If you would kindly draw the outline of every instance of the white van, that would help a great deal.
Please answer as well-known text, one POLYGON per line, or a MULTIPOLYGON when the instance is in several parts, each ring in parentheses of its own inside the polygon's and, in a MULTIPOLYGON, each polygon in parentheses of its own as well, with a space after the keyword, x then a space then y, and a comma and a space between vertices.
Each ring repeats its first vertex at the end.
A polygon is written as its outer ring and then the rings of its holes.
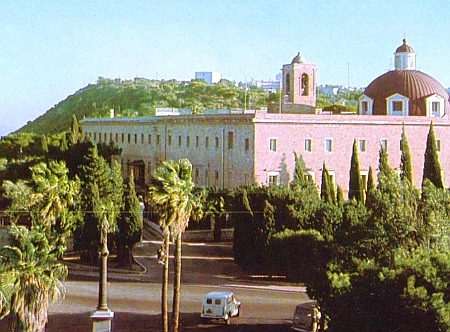
POLYGON ((306 302, 308 303, 303 303, 296 306, 294 313, 293 320, 292 329, 296 331, 307 332, 317 332, 319 329, 321 314, 320 309, 317 302, 306 302))
POLYGON ((237 301, 235 297, 234 293, 227 291, 217 291, 215 292, 211 292, 206 294, 203 298, 201 316, 202 322, 205 323, 211 320, 224 320, 228 326, 230 325, 232 316, 240 317, 241 302, 237 301))

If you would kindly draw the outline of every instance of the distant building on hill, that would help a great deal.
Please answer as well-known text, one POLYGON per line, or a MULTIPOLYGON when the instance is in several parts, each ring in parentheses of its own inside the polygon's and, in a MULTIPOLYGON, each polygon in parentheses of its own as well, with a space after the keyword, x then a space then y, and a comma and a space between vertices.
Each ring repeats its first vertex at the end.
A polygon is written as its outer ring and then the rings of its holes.
MULTIPOLYGON (((287 184, 293 179, 294 165, 294 152, 298 153, 304 165, 306 176, 320 185, 323 162, 327 165, 332 182, 348 192, 352 145, 355 140, 358 146, 362 183, 366 186, 369 167, 377 170, 380 146, 388 151, 390 167, 398 171, 401 156, 400 145, 401 134, 404 127, 409 142, 413 166, 414 182, 417 188, 421 185, 427 136, 431 121, 433 121, 441 165, 450 165, 450 123, 448 113, 449 96, 436 80, 414 69, 411 50, 404 41, 404 47, 398 47, 395 73, 389 72, 376 79, 366 88, 360 101, 358 115, 341 115, 319 114, 316 109, 316 66, 305 62, 299 53, 291 63, 283 66, 282 90, 284 98, 279 104, 269 105, 268 110, 248 112, 224 110, 197 115, 190 115, 183 112, 161 112, 159 116, 144 118, 85 119, 81 121, 83 136, 88 136, 96 143, 116 143, 123 151, 120 160, 126 177, 133 168, 136 181, 142 184, 148 183, 151 173, 165 160, 187 158, 193 163, 193 180, 197 185, 231 188, 246 184, 278 185, 287 184)), ((450 184, 450 173, 443 170, 444 181, 450 184)))
POLYGON ((204 80, 206 83, 211 84, 219 83, 222 78, 222 76, 220 72, 217 72, 213 71, 211 72, 195 72, 195 79, 204 80))

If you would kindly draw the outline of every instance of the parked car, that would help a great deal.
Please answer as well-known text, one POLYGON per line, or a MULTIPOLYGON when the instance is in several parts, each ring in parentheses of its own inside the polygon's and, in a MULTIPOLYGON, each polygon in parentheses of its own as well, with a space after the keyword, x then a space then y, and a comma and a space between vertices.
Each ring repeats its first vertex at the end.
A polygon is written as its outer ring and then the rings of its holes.
POLYGON ((208 293, 203 297, 201 315, 202 322, 205 323, 211 320, 224 320, 227 325, 230 325, 232 316, 240 317, 241 305, 242 303, 237 300, 233 292, 227 291, 216 291, 208 293))
POLYGON ((320 327, 320 321, 321 315, 320 308, 317 302, 308 302, 297 305, 294 312, 293 320, 292 329, 296 331, 307 332, 317 332, 320 327))

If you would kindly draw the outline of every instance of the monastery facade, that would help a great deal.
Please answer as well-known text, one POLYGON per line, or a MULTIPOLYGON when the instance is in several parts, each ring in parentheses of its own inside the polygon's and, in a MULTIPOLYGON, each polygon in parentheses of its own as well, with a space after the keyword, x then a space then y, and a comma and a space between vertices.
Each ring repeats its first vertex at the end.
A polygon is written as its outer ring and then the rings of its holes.
POLYGON ((224 188, 234 188, 241 185, 255 183, 266 185, 288 184, 293 178, 294 166, 294 151, 301 157, 308 177, 320 186, 323 163, 325 162, 333 181, 347 193, 353 140, 358 144, 361 175, 365 186, 369 167, 377 170, 380 146, 387 148, 390 166, 398 170, 400 163, 400 141, 403 126, 408 139, 411 153, 415 186, 420 187, 421 183, 427 136, 432 121, 445 183, 450 183, 450 159, 448 103, 449 97, 440 84, 427 75, 415 70, 413 50, 405 43, 396 50, 396 68, 374 80, 367 88, 359 103, 360 115, 338 115, 320 114, 315 109, 316 67, 308 63, 298 54, 290 64, 283 66, 283 102, 278 105, 271 105, 268 110, 208 112, 202 115, 167 115, 144 118, 89 118, 81 121, 83 136, 89 136, 94 143, 108 143, 112 141, 123 150, 120 160, 125 177, 133 168, 136 181, 142 184, 148 183, 151 174, 163 160, 188 158, 193 165, 193 180, 197 185, 224 188), (385 91, 387 75, 396 80, 392 85, 399 90, 385 91), (400 78, 406 77, 404 84, 400 78))

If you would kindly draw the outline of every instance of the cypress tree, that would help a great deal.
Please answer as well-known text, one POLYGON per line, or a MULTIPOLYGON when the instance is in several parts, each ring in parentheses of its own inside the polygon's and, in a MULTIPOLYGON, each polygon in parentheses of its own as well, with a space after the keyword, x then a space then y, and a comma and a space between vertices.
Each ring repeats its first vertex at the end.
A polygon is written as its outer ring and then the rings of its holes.
POLYGON ((306 181, 302 164, 301 165, 301 161, 297 153, 295 152, 294 151, 295 168, 294 170, 293 185, 297 187, 302 187, 305 183, 306 181))
POLYGON ((325 163, 323 163, 322 179, 321 192, 321 198, 326 202, 331 204, 335 204, 336 203, 334 186, 335 185, 331 182, 329 172, 327 168, 325 163))
POLYGON ((353 145, 353 150, 351 160, 350 172, 349 187, 349 191, 348 196, 349 200, 354 199, 361 202, 363 201, 363 192, 362 188, 360 171, 359 162, 358 150, 356 140, 354 140, 353 145))
POLYGON ((112 186, 110 176, 111 176, 109 167, 105 159, 99 156, 95 145, 88 150, 88 154, 84 158, 84 164, 79 166, 78 170, 78 174, 82 184, 80 196, 80 204, 83 215, 83 224, 77 230, 75 237, 75 243, 78 249, 84 253, 83 259, 91 264, 97 262, 97 249, 99 242, 99 224, 103 217, 103 211, 105 208, 108 214, 108 219, 111 219, 111 210, 107 207, 111 206, 111 200, 112 186))
POLYGON ((80 138, 80 130, 77 116, 75 115, 77 114, 73 114, 72 117, 71 124, 70 137, 70 142, 71 144, 75 144, 79 142, 80 138))
POLYGON ((374 180, 373 168, 370 166, 369 168, 367 184, 367 191, 369 192, 371 190, 376 188, 374 180))
POLYGON ((444 188, 444 184, 442 179, 441 168, 437 151, 436 141, 433 127, 433 123, 431 122, 427 140, 426 148, 425 153, 423 174, 422 187, 425 179, 429 179, 437 188, 444 188))
POLYGON ((380 148, 379 157, 379 173, 384 175, 387 176, 391 174, 393 172, 389 165, 387 152, 384 147, 381 146, 380 148))
POLYGON ((341 186, 338 185, 337 187, 336 194, 336 203, 339 207, 341 205, 345 202, 344 198, 344 194, 341 186))
POLYGON ((374 172, 372 167, 370 165, 369 169, 367 183, 367 187, 365 203, 366 206, 371 206, 372 203, 374 198, 373 195, 375 194, 374 192, 376 189, 374 178, 374 172))
POLYGON ((135 190, 134 177, 133 172, 131 172, 127 184, 127 189, 124 194, 123 201, 124 201, 123 208, 120 214, 120 217, 118 221, 119 235, 119 246, 118 261, 125 266, 131 269, 133 260, 132 250, 135 244, 139 242, 140 240, 143 228, 143 223, 140 216, 139 201, 135 190))
POLYGON ((400 176, 402 180, 402 181, 407 180, 412 184, 413 184, 413 180, 412 165, 411 156, 408 142, 405 131, 405 127, 403 126, 400 145, 401 153, 401 161, 400 168, 401 172, 400 176))

